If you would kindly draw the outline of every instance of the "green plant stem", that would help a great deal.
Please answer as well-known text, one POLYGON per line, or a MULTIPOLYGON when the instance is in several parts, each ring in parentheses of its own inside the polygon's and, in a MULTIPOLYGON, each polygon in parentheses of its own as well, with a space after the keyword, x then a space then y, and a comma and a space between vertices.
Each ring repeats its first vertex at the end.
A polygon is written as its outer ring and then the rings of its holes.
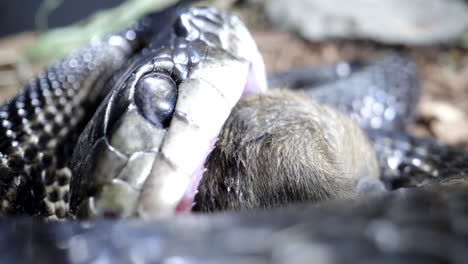
POLYGON ((153 11, 160 10, 176 2, 176 0, 128 0, 117 7, 97 12, 84 21, 64 27, 50 30, 40 35, 39 39, 31 46, 27 47, 25 54, 31 61, 42 60, 40 61, 49 60, 65 55, 81 46, 94 37, 99 37, 126 27, 145 14, 153 11))

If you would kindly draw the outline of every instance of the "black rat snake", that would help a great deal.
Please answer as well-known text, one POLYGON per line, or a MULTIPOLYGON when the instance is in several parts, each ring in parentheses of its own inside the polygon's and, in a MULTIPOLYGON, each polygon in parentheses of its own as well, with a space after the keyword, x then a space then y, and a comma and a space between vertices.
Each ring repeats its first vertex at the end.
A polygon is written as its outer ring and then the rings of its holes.
MULTIPOLYGON (((242 92, 254 92, 264 90, 262 61, 249 34, 237 18, 213 9, 196 8, 192 9, 169 9, 145 18, 133 28, 92 43, 87 47, 51 65, 16 96, 0 107, 1 165, 0 183, 1 211, 4 215, 31 215, 52 219, 69 217, 69 200, 72 214, 80 217, 99 216, 124 217, 137 215, 144 218, 164 217, 178 211, 190 210, 194 197, 193 182, 184 176, 194 174, 201 178, 204 162, 222 125, 242 92), (170 175, 161 180, 153 175, 170 175)), ((355 199, 331 201, 314 205, 300 205, 263 211, 174 217, 156 222, 119 221, 44 223, 25 218, 4 219, 1 223, 3 260, 21 262, 58 262, 83 263, 103 261, 113 263, 274 263, 406 262, 462 262, 467 259, 468 213, 464 165, 468 152, 463 148, 447 146, 429 139, 419 139, 401 133, 412 118, 419 93, 415 66, 400 56, 391 56, 370 64, 344 63, 314 69, 308 80, 297 70, 271 76, 270 83, 281 82, 290 87, 305 90, 318 100, 351 114, 367 132, 376 149, 383 181, 388 189, 434 184, 417 188, 404 188, 391 192, 379 191, 355 199)), ((238 187, 238 183, 228 182, 223 188, 232 193, 229 188, 238 187)), ((194 200, 203 203, 203 197, 194 200)), ((294 189, 284 195, 294 194, 294 189)))

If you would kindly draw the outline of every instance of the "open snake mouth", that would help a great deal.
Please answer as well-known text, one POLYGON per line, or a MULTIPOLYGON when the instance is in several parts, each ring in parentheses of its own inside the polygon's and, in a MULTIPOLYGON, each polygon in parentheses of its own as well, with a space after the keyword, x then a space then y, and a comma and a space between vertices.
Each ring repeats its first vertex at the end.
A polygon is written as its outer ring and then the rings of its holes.
POLYGON ((220 129, 243 92, 257 92, 266 89, 265 72, 262 59, 252 38, 243 23, 236 17, 212 8, 192 8, 177 11, 181 14, 154 38, 149 46, 140 53, 125 72, 121 74, 80 137, 71 162, 74 173, 71 183, 71 195, 70 206, 71 212, 81 217, 100 215, 123 217, 131 216, 152 217, 164 216, 191 209, 196 191, 204 170, 204 162, 214 146, 220 129))

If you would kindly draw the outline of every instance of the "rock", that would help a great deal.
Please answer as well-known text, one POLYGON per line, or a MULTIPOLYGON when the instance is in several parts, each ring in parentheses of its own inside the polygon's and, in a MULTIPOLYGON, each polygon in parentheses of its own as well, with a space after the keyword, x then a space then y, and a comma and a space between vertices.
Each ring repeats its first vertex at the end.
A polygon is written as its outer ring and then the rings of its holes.
POLYGON ((468 8, 465 2, 461 0, 446 1, 442 0, 390 0, 380 1, 358 0, 351 1, 345 0, 330 0, 326 1, 316 0, 293 0, 289 1, 279 0, 266 1, 265 8, 266 15, 272 23, 286 29, 296 31, 305 38, 311 40, 320 40, 328 38, 370 39, 385 43, 400 44, 427 45, 441 43, 448 43, 461 38, 463 33, 468 30, 468 8))

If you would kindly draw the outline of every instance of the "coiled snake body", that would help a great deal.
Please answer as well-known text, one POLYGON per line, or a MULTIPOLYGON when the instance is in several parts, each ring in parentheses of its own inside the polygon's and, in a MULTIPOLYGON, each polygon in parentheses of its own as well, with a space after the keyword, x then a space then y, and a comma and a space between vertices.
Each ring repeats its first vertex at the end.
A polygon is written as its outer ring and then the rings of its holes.
MULTIPOLYGON (((1 124, 0 211, 5 215, 34 215, 52 219, 69 217, 69 203, 72 215, 80 217, 100 216, 157 218, 192 209, 192 201, 202 202, 214 192, 213 188, 201 189, 204 196, 194 197, 205 161, 225 120, 241 94, 262 91, 265 86, 261 59, 249 34, 237 18, 213 9, 195 8, 182 11, 169 10, 150 16, 133 28, 91 44, 82 50, 51 65, 14 98, 0 107, 1 124), (157 24, 174 26, 157 28, 157 24)), ((0 247, 8 250, 5 259, 84 263, 101 260, 113 263, 178 261, 192 263, 306 263, 313 261, 325 263, 375 261, 462 262, 466 257, 468 229, 464 223, 468 218, 465 175, 466 150, 408 136, 399 132, 411 120, 418 94, 414 65, 399 57, 390 57, 368 66, 345 64, 323 68, 325 73, 313 79, 313 89, 304 89, 317 99, 351 114, 366 129, 376 148, 382 177, 388 188, 412 187, 441 181, 446 183, 371 195, 351 200, 339 200, 315 205, 301 205, 253 213, 243 212, 224 215, 186 216, 151 222, 97 222, 88 227, 75 223, 42 223, 26 219, 4 219, 0 225, 3 237, 0 247), (346 74, 332 75, 345 66, 349 68, 346 74)), ((372 172, 372 162, 366 159, 360 172, 372 172)), ((271 79, 286 80, 285 76, 275 75, 271 79)), ((226 188, 240 185, 228 183, 226 188)))

